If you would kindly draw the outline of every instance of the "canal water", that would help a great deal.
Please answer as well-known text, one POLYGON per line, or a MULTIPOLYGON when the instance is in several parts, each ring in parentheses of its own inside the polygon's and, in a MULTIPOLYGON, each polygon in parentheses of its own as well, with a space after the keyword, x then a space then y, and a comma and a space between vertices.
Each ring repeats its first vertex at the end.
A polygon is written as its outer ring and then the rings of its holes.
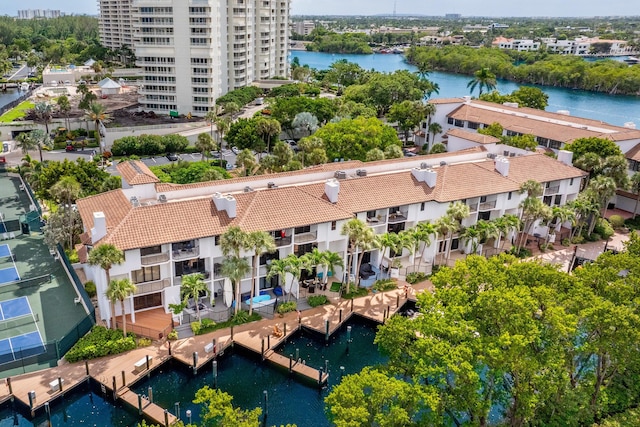
MULTIPOLYGON (((549 97, 547 111, 555 112, 559 110, 568 110, 572 116, 584 117, 603 121, 615 125, 622 126, 628 122, 634 122, 640 129, 640 97, 634 96, 616 96, 593 92, 544 86, 539 86, 549 97)), ((401 69, 416 71, 415 67, 406 62, 403 55, 393 54, 372 54, 368 55, 344 54, 336 54, 301 51, 292 51, 290 59, 297 57, 301 65, 308 65, 313 68, 326 69, 335 61, 342 59, 357 63, 364 69, 373 69, 383 72, 391 72, 401 69)), ((429 74, 429 79, 438 84, 440 88, 439 94, 434 94, 433 97, 442 98, 460 97, 470 94, 467 85, 472 78, 468 76, 434 71, 429 74)), ((497 83, 497 89, 502 93, 510 93, 521 85, 500 79, 497 83)))
MULTIPOLYGON (((247 409, 263 407, 265 389, 267 393, 268 415, 266 425, 285 425, 292 422, 300 426, 329 427, 329 423, 324 412, 324 400, 333 385, 339 383, 341 376, 358 372, 365 367, 383 363, 387 360, 378 351, 374 342, 376 326, 366 321, 355 318, 346 323, 351 326, 351 342, 347 343, 346 326, 332 336, 327 344, 322 335, 304 331, 295 336, 277 351, 285 355, 296 354, 307 364, 316 368, 329 368, 329 385, 321 389, 311 381, 289 375, 286 371, 260 361, 259 356, 236 347, 232 354, 218 358, 217 373, 217 387, 232 395, 234 405, 247 409)), ((171 362, 163 366, 150 377, 139 382, 132 388, 136 393, 148 395, 148 387, 152 388, 154 402, 174 413, 175 403, 179 402, 183 420, 187 409, 192 411, 192 421, 200 421, 200 406, 192 403, 196 391, 206 385, 212 386, 214 382, 212 365, 207 366, 194 375, 192 370, 177 362, 171 362)))

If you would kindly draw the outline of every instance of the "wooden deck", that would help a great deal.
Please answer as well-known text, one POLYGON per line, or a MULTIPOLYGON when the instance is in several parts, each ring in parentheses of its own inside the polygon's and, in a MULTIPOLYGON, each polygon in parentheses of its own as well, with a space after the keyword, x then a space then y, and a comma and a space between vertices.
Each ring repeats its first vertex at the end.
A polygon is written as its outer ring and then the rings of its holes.
MULTIPOLYGON (((415 294, 432 288, 429 281, 414 287, 407 294, 402 288, 366 296, 352 300, 331 299, 330 304, 306 310, 301 317, 295 312, 271 319, 267 319, 173 342, 167 342, 133 350, 126 353, 92 360, 88 362, 67 363, 63 361, 59 366, 6 379, 6 387, 0 387, 0 402, 7 400, 12 396, 29 408, 29 391, 35 391, 36 395, 33 410, 38 410, 47 402, 56 398, 85 381, 90 377, 102 384, 113 396, 114 384, 117 397, 138 410, 138 396, 128 388, 142 376, 156 369, 171 357, 188 366, 193 366, 193 353, 198 352, 197 370, 208 363, 234 343, 264 356, 264 360, 284 368, 320 384, 326 383, 329 375, 304 364, 297 364, 286 357, 273 352, 273 348, 303 326, 325 334, 328 320, 329 334, 333 333, 354 314, 382 323, 399 309, 408 299, 415 300, 415 294), (151 360, 149 372, 144 363, 136 369, 135 365, 148 356, 151 360), (51 384, 59 378, 64 380, 62 390, 56 390, 51 384), (280 337, 273 336, 274 325, 285 333, 280 337), (210 352, 205 351, 208 345, 215 341, 215 348, 210 352)), ((162 426, 165 422, 164 409, 147 401, 142 404, 145 416, 162 426)), ((170 425, 176 419, 172 414, 168 415, 170 425)))
MULTIPOLYGON (((135 313, 135 323, 132 322, 131 314, 126 314, 127 324, 127 332, 133 332, 139 336, 144 336, 153 339, 161 339, 167 335, 173 327, 172 324, 172 315, 165 313, 164 309, 160 308, 148 310, 135 313)), ((116 316, 116 325, 118 329, 122 329, 122 316, 116 316)))

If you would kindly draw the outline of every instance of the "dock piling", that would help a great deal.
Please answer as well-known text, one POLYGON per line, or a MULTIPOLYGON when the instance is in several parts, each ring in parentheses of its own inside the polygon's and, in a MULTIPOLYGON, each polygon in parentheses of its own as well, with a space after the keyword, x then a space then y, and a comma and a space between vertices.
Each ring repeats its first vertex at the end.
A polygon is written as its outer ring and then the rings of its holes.
POLYGON ((194 375, 197 374, 198 352, 193 352, 193 367, 192 365, 194 375))
POLYGON ((123 370, 121 371, 123 387, 127 386, 126 385, 126 382, 125 371, 123 370))
POLYGON ((9 394, 13 395, 12 385, 11 382, 11 378, 9 377, 7 377, 6 381, 8 389, 9 389, 9 394))
POLYGON ((265 421, 268 414, 268 391, 266 390, 263 391, 264 401, 264 413, 265 421))
POLYGON ((164 423, 165 427, 169 427, 168 412, 168 410, 166 409, 164 409, 164 423))
POLYGON ((142 415, 143 411, 142 402, 142 396, 139 394, 137 395, 138 399, 138 411, 139 415, 142 415))
POLYGON ((323 372, 323 368, 320 368, 318 372, 319 372, 318 383, 318 384, 322 384, 322 378, 323 372))
POLYGON ((148 389, 148 399, 150 404, 154 403, 153 402, 153 390, 151 386, 149 386, 148 389))
POLYGON ((175 415, 177 419, 180 419, 180 404, 179 402, 175 402, 174 406, 175 410, 175 415))
POLYGON ((268 335, 267 338, 267 349, 270 349, 271 345, 270 347, 270 335, 268 335))
POLYGON ((150 359, 148 353, 146 356, 146 369, 149 370, 150 368, 150 359))
POLYGON ((293 363, 293 354, 290 354, 289 357, 289 373, 292 373, 293 363))
POLYGON ((117 386, 115 374, 112 378, 112 386, 113 396, 113 400, 116 401, 117 395, 117 386))
POLYGON ((218 374, 217 365, 217 361, 215 360, 213 360, 212 364, 213 380, 214 388, 217 388, 217 380, 218 374))
POLYGON ((188 424, 192 424, 192 414, 191 410, 187 410, 186 413, 188 424))
POLYGON ((264 337, 262 337, 261 342, 261 357, 264 362, 265 356, 264 357, 265 350, 265 344, 264 337))
POLYGON ((339 311, 339 323, 342 323, 343 311, 342 307, 339 311))
POLYGON ((89 376, 90 374, 88 361, 86 359, 85 361, 85 365, 86 375, 89 376))
POLYGON ((329 320, 325 320, 325 341, 327 341, 329 340, 330 328, 330 324, 329 320))
POLYGON ((63 382, 61 377, 56 378, 58 379, 58 387, 60 392, 64 391, 63 390, 63 382))
POLYGON ((350 311, 353 311, 354 300, 352 297, 350 304, 350 311))
POLYGON ((398 294, 396 298, 396 307, 400 308, 399 307, 400 295, 398 294))

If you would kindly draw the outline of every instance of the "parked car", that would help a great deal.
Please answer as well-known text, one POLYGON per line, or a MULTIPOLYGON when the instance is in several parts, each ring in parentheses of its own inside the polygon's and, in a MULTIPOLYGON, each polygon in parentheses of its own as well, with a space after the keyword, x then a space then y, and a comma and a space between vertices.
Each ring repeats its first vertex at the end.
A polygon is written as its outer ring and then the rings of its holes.
POLYGON ((416 156, 416 153, 412 151, 407 149, 403 149, 404 156, 407 157, 412 157, 416 156))
POLYGON ((180 157, 175 153, 170 153, 166 155, 166 158, 170 161, 176 161, 180 159, 180 157))
POLYGON ((68 152, 73 152, 77 150, 75 146, 70 144, 67 144, 65 148, 65 151, 68 152))
POLYGON ((238 154, 240 151, 237 147, 233 146, 232 148, 231 146, 231 150, 234 154, 238 154))

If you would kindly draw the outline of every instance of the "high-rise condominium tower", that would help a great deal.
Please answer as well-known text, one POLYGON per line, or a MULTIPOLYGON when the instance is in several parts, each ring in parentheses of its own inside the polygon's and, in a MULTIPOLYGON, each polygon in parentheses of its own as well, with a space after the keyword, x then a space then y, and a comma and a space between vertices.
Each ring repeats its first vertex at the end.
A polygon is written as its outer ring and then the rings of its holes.
MULTIPOLYGON (((215 102, 216 98, 236 88, 248 85, 255 80, 278 76, 286 76, 289 30, 289 18, 290 0, 100 0, 101 16, 101 38, 106 46, 113 48, 120 47, 106 44, 108 39, 114 44, 115 36, 107 34, 107 17, 101 12, 115 3, 125 13, 124 3, 129 3, 130 16, 120 16, 122 24, 129 22, 131 34, 131 43, 135 52, 138 66, 143 68, 144 86, 141 92, 140 102, 144 109, 166 114, 170 111, 177 111, 182 114, 204 115, 215 102)), ((114 28, 115 14, 109 14, 109 24, 114 28)), ((124 30, 120 43, 125 44, 126 34, 124 30)))

